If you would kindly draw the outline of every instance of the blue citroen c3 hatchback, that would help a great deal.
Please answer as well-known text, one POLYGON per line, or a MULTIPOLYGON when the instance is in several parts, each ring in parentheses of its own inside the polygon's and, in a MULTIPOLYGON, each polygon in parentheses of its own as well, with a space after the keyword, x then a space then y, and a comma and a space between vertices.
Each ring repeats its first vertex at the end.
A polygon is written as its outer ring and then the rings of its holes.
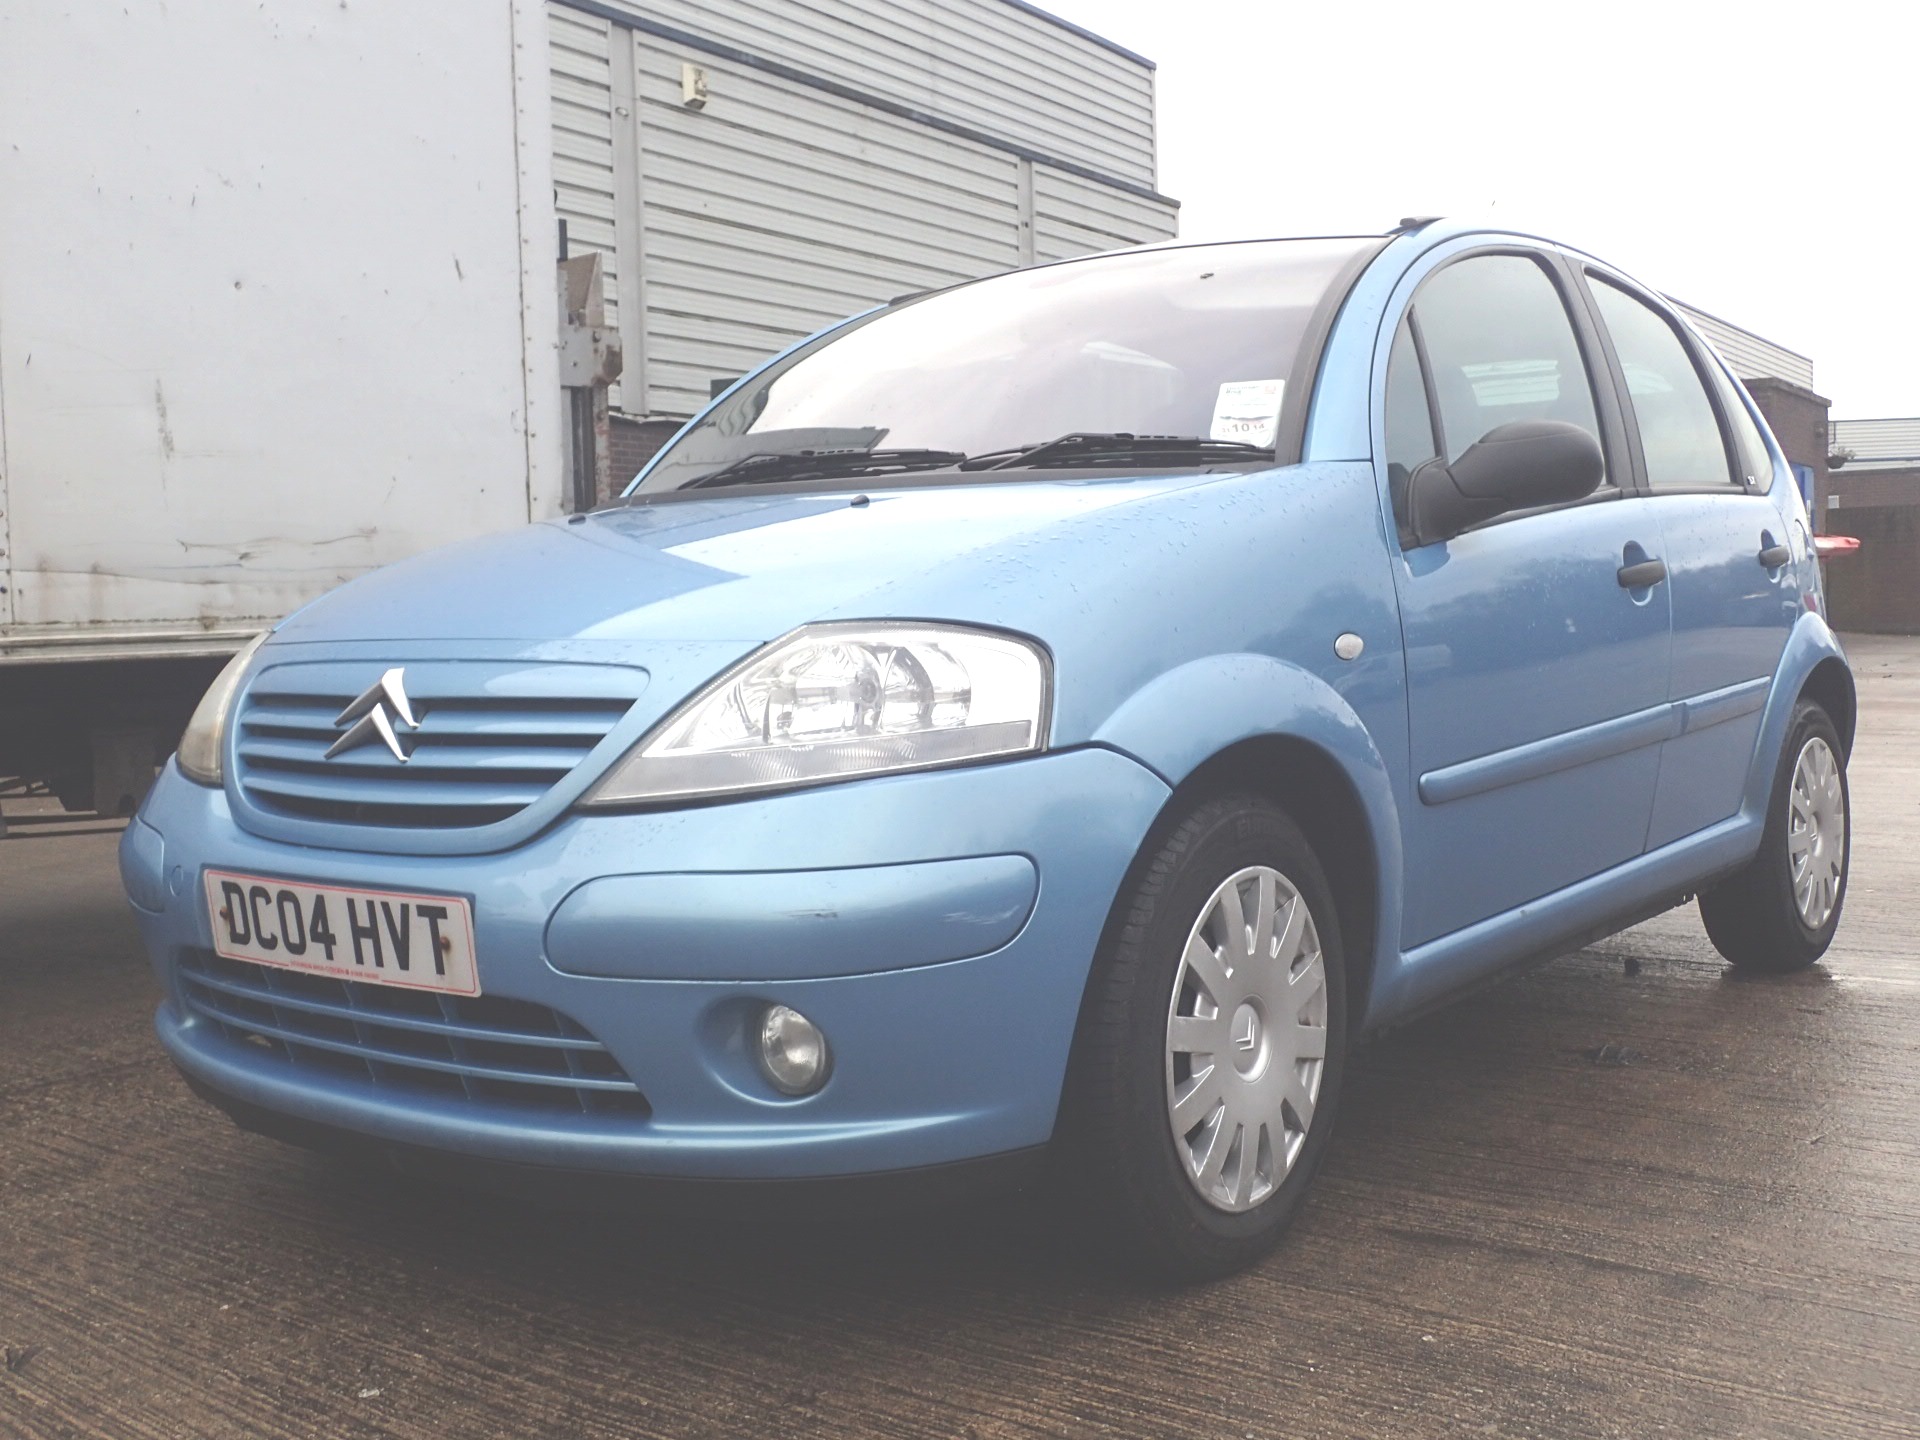
POLYGON ((739 382, 678 434, 615 507, 461 545, 372 574, 301 610, 242 653, 214 685, 121 846, 124 880, 165 990, 158 1036, 195 1089, 255 1129, 571 1172, 729 1181, 870 1176, 1034 1156, 1127 1262, 1177 1277, 1216 1275, 1257 1258, 1284 1230, 1327 1147, 1352 1042, 1509 965, 1575 946, 1696 894, 1711 940, 1736 968, 1778 972, 1811 964, 1830 944, 1845 895, 1854 685, 1826 620, 1803 501, 1751 400, 1660 297, 1583 253, 1522 235, 1427 223, 1380 236, 1164 246, 1048 265, 898 300, 809 339, 739 382))

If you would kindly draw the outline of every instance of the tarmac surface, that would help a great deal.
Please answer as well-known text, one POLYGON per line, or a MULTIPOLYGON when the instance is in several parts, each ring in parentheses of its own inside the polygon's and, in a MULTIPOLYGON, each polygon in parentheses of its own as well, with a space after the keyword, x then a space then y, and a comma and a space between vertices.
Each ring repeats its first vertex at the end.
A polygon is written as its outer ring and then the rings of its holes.
POLYGON ((1109 1279, 1071 1255, 1015 1201, 846 1222, 557 1215, 355 1168, 246 1135, 186 1091, 151 1036, 156 990, 117 890, 114 824, 27 822, 0 847, 0 1438, 171 1437, 1055 1436, 1917 1436, 1920 1418, 1920 640, 1853 641, 1863 709, 1852 775, 1856 846, 1845 920, 1824 965, 1784 981, 1732 979, 1688 907, 1466 999, 1360 1053, 1326 1170, 1290 1238, 1257 1271, 1207 1288, 1152 1294, 1109 1279))

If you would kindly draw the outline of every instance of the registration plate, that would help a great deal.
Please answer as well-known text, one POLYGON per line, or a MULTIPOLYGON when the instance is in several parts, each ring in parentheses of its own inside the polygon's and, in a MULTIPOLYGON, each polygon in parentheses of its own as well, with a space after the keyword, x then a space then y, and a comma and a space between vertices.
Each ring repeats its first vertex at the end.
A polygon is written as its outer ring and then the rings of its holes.
POLYGON ((470 905, 458 897, 362 889, 303 883, 208 870, 203 878, 216 952, 226 958, 375 984, 469 996, 479 994, 470 905))

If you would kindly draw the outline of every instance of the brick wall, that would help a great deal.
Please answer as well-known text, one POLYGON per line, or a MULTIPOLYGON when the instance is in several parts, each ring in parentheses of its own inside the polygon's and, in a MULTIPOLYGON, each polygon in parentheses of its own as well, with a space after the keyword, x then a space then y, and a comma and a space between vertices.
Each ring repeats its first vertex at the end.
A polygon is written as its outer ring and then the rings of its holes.
MULTIPOLYGON (((1829 517, 1837 522, 1847 510, 1868 507, 1903 507, 1920 505, 1920 466, 1856 469, 1846 468, 1831 472, 1828 494, 1837 503, 1829 512, 1829 517)), ((1835 524, 1842 533, 1852 533, 1835 524)))
POLYGON ((1788 459, 1794 464, 1811 467, 1815 478, 1812 508, 1816 532, 1822 530, 1821 518, 1828 493, 1829 400, 1808 389, 1779 378, 1763 377, 1743 381, 1788 459))
POLYGON ((1880 633, 1920 634, 1920 467, 1835 471, 1831 476, 1829 494, 1835 505, 1822 511, 1822 532, 1855 536, 1862 542, 1858 551, 1830 562, 1826 568, 1829 617, 1838 629, 1880 633))
POLYGON ((612 495, 617 497, 633 477, 681 426, 679 421, 642 421, 616 413, 610 417, 609 444, 612 495))

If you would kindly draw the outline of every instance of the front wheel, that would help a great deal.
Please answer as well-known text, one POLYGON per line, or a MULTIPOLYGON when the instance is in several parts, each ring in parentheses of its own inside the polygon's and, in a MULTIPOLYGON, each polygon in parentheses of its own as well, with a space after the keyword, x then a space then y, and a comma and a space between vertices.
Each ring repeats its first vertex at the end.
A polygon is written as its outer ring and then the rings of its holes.
POLYGON ((1743 870, 1700 894, 1698 904, 1705 927, 1717 950, 1736 968, 1758 973, 1785 974, 1811 965, 1826 951, 1838 926, 1846 889, 1850 844, 1850 802, 1841 741, 1832 720, 1818 704, 1803 700, 1797 704, 1779 764, 1759 852, 1743 870))
POLYGON ((1230 795, 1202 802, 1172 828, 1131 881, 1092 977, 1063 1115, 1062 1154, 1071 1195, 1123 1264, 1159 1278, 1186 1282, 1226 1274, 1250 1264, 1274 1245, 1294 1215, 1328 1142, 1346 1058, 1345 981, 1339 931, 1328 882, 1305 836, 1285 812, 1258 795, 1230 795))

